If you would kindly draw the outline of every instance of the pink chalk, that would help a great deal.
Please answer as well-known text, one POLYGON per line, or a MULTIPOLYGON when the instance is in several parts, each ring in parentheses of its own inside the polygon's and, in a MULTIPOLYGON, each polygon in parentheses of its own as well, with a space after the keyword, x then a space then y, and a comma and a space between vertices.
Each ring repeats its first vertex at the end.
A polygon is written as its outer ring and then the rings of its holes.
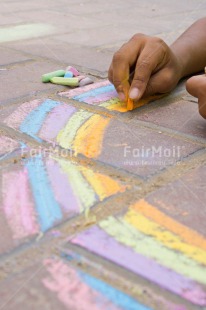
POLYGON ((119 308, 111 302, 100 293, 91 288, 91 287, 82 281, 81 278, 76 270, 70 266, 66 264, 61 260, 56 258, 49 258, 44 261, 44 265, 48 273, 42 280, 43 285, 50 291, 57 295, 59 300, 65 307, 65 309, 72 309, 81 310, 85 309, 96 310, 102 310, 107 309, 114 310, 118 310, 119 308))
POLYGON ((28 173, 26 169, 16 171, 12 171, 3 173, 2 180, 2 189, 4 201, 3 204, 3 208, 9 225, 12 231, 14 239, 21 239, 33 235, 37 234, 39 231, 39 227, 34 209, 33 203, 31 200, 31 195, 29 186, 28 173))
POLYGON ((72 72, 74 77, 81 75, 80 74, 77 69, 71 66, 68 66, 66 69, 66 71, 68 71, 72 72))

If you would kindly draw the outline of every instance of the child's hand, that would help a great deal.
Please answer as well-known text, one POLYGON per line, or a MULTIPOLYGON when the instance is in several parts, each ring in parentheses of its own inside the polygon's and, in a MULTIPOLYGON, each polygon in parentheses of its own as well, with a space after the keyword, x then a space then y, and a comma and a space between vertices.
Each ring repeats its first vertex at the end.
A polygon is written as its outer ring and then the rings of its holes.
POLYGON ((182 70, 181 63, 164 41, 158 38, 148 36, 141 34, 136 34, 114 54, 112 62, 109 70, 108 77, 111 83, 113 83, 119 95, 120 100, 124 101, 127 100, 128 94, 131 99, 140 99, 143 95, 146 96, 152 95, 156 93, 165 93, 170 91, 175 87, 182 76, 182 70))
POLYGON ((206 76, 204 75, 200 75, 202 76, 195 76, 191 78, 187 81, 186 87, 189 93, 193 96, 198 98, 199 110, 200 115, 204 118, 206 119, 206 76))

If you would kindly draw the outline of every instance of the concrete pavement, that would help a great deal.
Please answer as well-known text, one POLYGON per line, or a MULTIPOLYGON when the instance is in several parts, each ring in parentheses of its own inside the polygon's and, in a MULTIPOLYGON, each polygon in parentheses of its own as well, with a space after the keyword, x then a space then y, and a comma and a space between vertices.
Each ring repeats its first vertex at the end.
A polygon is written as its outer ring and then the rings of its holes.
POLYGON ((114 88, 106 81, 108 68, 115 50, 137 32, 158 36, 170 43, 194 21, 205 15, 206 1, 119 1, 113 0, 109 2, 86 0, 69 1, 61 0, 57 2, 52 0, 29 2, 25 0, 0 1, 0 81, 0 103, 1 107, 0 122, 1 195, 0 222, 0 309, 136 309, 175 310, 206 309, 206 271, 205 193, 206 159, 206 123, 199 115, 196 100, 187 94, 183 82, 171 94, 132 111, 123 113, 124 108, 115 97, 114 88), (96 84, 73 90, 61 86, 41 83, 41 74, 64 68, 69 65, 73 65, 93 78, 96 84))

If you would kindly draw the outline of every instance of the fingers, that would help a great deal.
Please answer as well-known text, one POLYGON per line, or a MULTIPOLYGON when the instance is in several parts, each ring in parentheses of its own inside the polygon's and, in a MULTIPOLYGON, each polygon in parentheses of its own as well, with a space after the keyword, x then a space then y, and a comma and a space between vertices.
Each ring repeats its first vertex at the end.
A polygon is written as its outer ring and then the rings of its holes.
POLYGON ((178 82, 178 77, 177 79, 173 76, 176 76, 176 72, 174 69, 174 71, 167 67, 166 67, 153 74, 150 78, 144 93, 143 96, 146 97, 156 94, 164 94, 170 92, 176 86, 178 82))
POLYGON ((205 88, 206 79, 205 75, 200 75, 198 76, 194 76, 187 80, 186 87, 187 90, 192 96, 197 97, 198 97, 200 91, 201 93, 205 88))
POLYGON ((127 100, 129 90, 130 86, 129 80, 130 78, 130 69, 136 62, 136 60, 139 54, 141 49, 141 45, 143 41, 146 36, 139 34, 138 37, 139 40, 137 40, 137 35, 133 37, 130 41, 122 46, 119 50, 119 51, 114 54, 111 66, 110 67, 108 75, 109 80, 113 83, 116 89, 121 100, 127 100))
POLYGON ((160 44, 155 45, 151 41, 151 44, 147 44, 142 51, 138 59, 137 60, 134 77, 131 86, 129 94, 129 97, 132 99, 137 100, 142 97, 142 96, 145 92, 146 88, 150 87, 152 92, 154 91, 153 86, 152 88, 152 83, 148 84, 152 74, 157 70, 161 68, 164 65, 166 49, 164 48, 164 44, 162 44, 161 39, 159 43, 160 44))
POLYGON ((193 96, 198 98, 199 110, 200 115, 204 118, 206 118, 206 76, 204 75, 200 75, 202 76, 195 76, 189 79, 186 84, 187 91, 193 96))

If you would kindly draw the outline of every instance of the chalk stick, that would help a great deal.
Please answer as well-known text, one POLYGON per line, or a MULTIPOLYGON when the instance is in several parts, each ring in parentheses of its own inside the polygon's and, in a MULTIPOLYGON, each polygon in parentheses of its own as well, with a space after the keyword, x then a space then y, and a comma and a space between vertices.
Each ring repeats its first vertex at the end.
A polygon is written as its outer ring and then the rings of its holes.
POLYGON ((42 75, 42 82, 46 83, 49 82, 50 82, 50 80, 54 77, 63 77, 65 75, 66 71, 64 70, 58 70, 53 72, 52 72, 42 75))
POLYGON ((64 78, 72 78, 73 77, 73 73, 71 71, 67 71, 64 76, 64 78))
POLYGON ((85 78, 81 80, 80 79, 79 85, 80 87, 83 86, 94 83, 94 81, 88 77, 85 78))
POLYGON ((134 106, 134 103, 132 99, 128 98, 127 105, 127 110, 133 110, 134 106))
POLYGON ((74 87, 79 86, 79 82, 78 78, 71 78, 53 77, 51 80, 52 83, 61 85, 74 87))
POLYGON ((86 76, 80 75, 82 76, 77 76, 78 80, 81 81, 81 80, 86 78, 86 76))
POLYGON ((66 71, 71 71, 72 72, 74 77, 81 75, 80 74, 77 69, 71 66, 68 66, 66 69, 66 71))

